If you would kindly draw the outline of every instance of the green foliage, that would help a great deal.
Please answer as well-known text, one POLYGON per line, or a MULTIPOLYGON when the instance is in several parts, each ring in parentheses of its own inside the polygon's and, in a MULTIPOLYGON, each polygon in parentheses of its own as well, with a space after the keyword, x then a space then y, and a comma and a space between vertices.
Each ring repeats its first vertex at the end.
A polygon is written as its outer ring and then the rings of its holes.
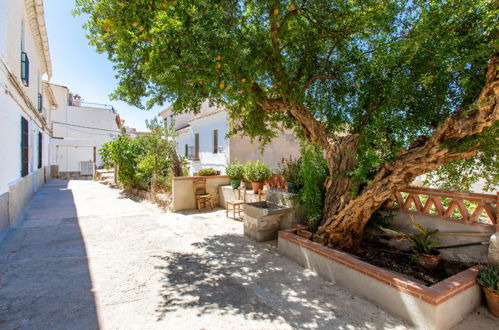
POLYGON ((328 175, 327 163, 325 160, 321 149, 313 145, 308 145, 302 148, 301 164, 299 174, 301 183, 303 181, 303 186, 300 192, 300 199, 304 206, 305 216, 306 216, 310 231, 315 232, 319 226, 322 216, 324 197, 324 183, 328 175))
MULTIPOLYGON (((391 161, 421 135, 427 136, 456 109, 470 109, 483 86, 486 63, 490 55, 497 51, 498 18, 499 10, 495 0, 411 1, 400 0, 372 1, 359 0, 319 1, 236 1, 202 0, 169 1, 151 0, 77 0, 75 14, 89 14, 86 26, 90 42, 99 52, 106 53, 115 66, 119 83, 112 97, 143 108, 172 101, 174 113, 197 111, 205 99, 228 108, 231 121, 231 133, 241 133, 267 143, 282 127, 294 129, 299 136, 305 137, 302 124, 287 111, 264 111, 262 105, 267 101, 281 101, 285 104, 303 109, 332 133, 360 134, 361 138, 357 150, 351 150, 357 155, 358 165, 350 174, 359 188, 369 184, 383 163, 391 161)), ((498 142, 492 129, 474 137, 480 163, 487 158, 489 162, 468 175, 497 174, 497 162, 492 162, 491 147, 497 148, 498 142)), ((458 161, 447 166, 455 179, 470 163, 458 161)), ((456 146, 470 146, 472 141, 454 141, 456 146)))
POLYGON ((215 169, 211 168, 205 168, 198 171, 198 173, 199 176, 210 176, 217 175, 217 171, 215 169))
POLYGON ((386 227, 389 226, 390 222, 392 221, 395 214, 393 210, 377 210, 371 217, 366 225, 370 228, 381 230, 382 227, 386 227))
POLYGON ((241 162, 237 161, 236 161, 229 163, 226 168, 226 172, 228 176, 232 179, 241 180, 244 176, 244 166, 241 162))
POLYGON ((386 228, 380 227, 383 231, 389 234, 399 238, 409 240, 413 244, 414 250, 418 253, 431 254, 433 247, 440 245, 438 242, 429 240, 431 237, 440 231, 437 229, 424 229, 420 224, 416 222, 415 218, 411 215, 410 217, 413 227, 420 233, 416 234, 412 234, 400 232, 386 228))
POLYGON ((299 184, 297 185, 303 184, 303 180, 301 176, 300 177, 301 165, 302 164, 301 157, 295 160, 291 159, 284 159, 282 164, 280 164, 279 168, 279 172, 283 177, 285 181, 289 184, 290 183, 299 184))
POLYGON ((495 293, 499 293, 499 268, 495 267, 485 267, 479 271, 477 278, 478 283, 482 286, 487 288, 495 292, 495 293))
POLYGON ((261 162, 259 159, 255 161, 251 161, 247 162, 244 166, 244 178, 252 182, 262 182, 268 179, 272 176, 272 172, 269 168, 266 163, 261 162))
POLYGON ((163 127, 157 118, 145 122, 150 131, 148 134, 134 138, 122 134, 116 139, 104 144, 99 151, 107 167, 113 164, 118 165, 118 177, 121 183, 126 187, 145 189, 151 188, 156 191, 161 190, 169 190, 172 173, 173 153, 176 152, 174 138, 176 133, 173 126, 167 127, 163 127))

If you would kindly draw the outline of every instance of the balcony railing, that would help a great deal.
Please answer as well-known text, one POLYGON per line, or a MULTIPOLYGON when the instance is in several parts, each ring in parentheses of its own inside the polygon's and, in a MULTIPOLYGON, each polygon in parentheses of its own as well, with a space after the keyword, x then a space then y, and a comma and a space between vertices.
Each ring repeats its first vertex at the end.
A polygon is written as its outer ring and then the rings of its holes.
POLYGON ((190 160, 199 160, 199 151, 198 149, 196 153, 196 150, 195 146, 188 146, 187 151, 187 158, 190 160))
POLYGON ((112 105, 96 103, 88 102, 81 101, 77 99, 68 99, 68 105, 78 107, 96 108, 98 109, 115 110, 113 106, 112 105))

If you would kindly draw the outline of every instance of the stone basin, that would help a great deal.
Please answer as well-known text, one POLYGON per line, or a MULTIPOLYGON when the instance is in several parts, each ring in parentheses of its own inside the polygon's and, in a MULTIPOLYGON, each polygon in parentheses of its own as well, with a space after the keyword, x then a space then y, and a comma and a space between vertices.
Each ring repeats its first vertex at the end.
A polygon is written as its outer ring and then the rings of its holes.
POLYGON ((264 241, 274 239, 277 237, 277 233, 280 228, 280 221, 282 216, 289 212, 293 211, 293 208, 283 207, 273 203, 265 201, 249 203, 244 205, 244 234, 255 239, 257 241, 264 241))

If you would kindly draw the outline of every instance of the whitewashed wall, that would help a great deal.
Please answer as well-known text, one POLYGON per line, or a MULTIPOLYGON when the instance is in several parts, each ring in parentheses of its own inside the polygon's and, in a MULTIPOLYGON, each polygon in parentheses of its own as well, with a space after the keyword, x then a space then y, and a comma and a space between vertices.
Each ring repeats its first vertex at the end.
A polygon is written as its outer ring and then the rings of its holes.
POLYGON ((102 145, 118 136, 120 132, 116 122, 116 118, 117 114, 111 110, 106 109, 82 107, 68 106, 67 102, 69 90, 63 86, 53 85, 54 94, 59 105, 57 109, 52 112, 53 137, 54 136, 51 150, 52 154, 52 158, 59 167, 59 172, 72 172, 80 170, 80 162, 85 161, 93 161, 93 148, 96 148, 97 167, 103 165, 101 157, 98 151, 102 145))

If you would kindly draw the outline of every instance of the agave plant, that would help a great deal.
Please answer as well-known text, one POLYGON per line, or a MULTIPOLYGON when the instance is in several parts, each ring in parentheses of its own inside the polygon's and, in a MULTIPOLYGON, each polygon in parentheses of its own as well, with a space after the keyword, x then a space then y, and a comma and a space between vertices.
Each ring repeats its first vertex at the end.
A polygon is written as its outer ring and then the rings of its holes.
POLYGON ((415 218, 411 214, 410 218, 413 226, 419 233, 409 233, 399 232, 391 229, 385 228, 380 226, 381 229, 388 234, 401 239, 406 239, 410 241, 413 245, 415 250, 419 253, 427 254, 431 254, 433 247, 438 246, 440 243, 430 240, 431 236, 436 234, 440 231, 437 229, 423 228, 420 224, 416 222, 415 218))
POLYGON ((478 273, 477 280, 480 285, 489 289, 494 292, 499 293, 499 268, 493 267, 485 267, 478 273))

